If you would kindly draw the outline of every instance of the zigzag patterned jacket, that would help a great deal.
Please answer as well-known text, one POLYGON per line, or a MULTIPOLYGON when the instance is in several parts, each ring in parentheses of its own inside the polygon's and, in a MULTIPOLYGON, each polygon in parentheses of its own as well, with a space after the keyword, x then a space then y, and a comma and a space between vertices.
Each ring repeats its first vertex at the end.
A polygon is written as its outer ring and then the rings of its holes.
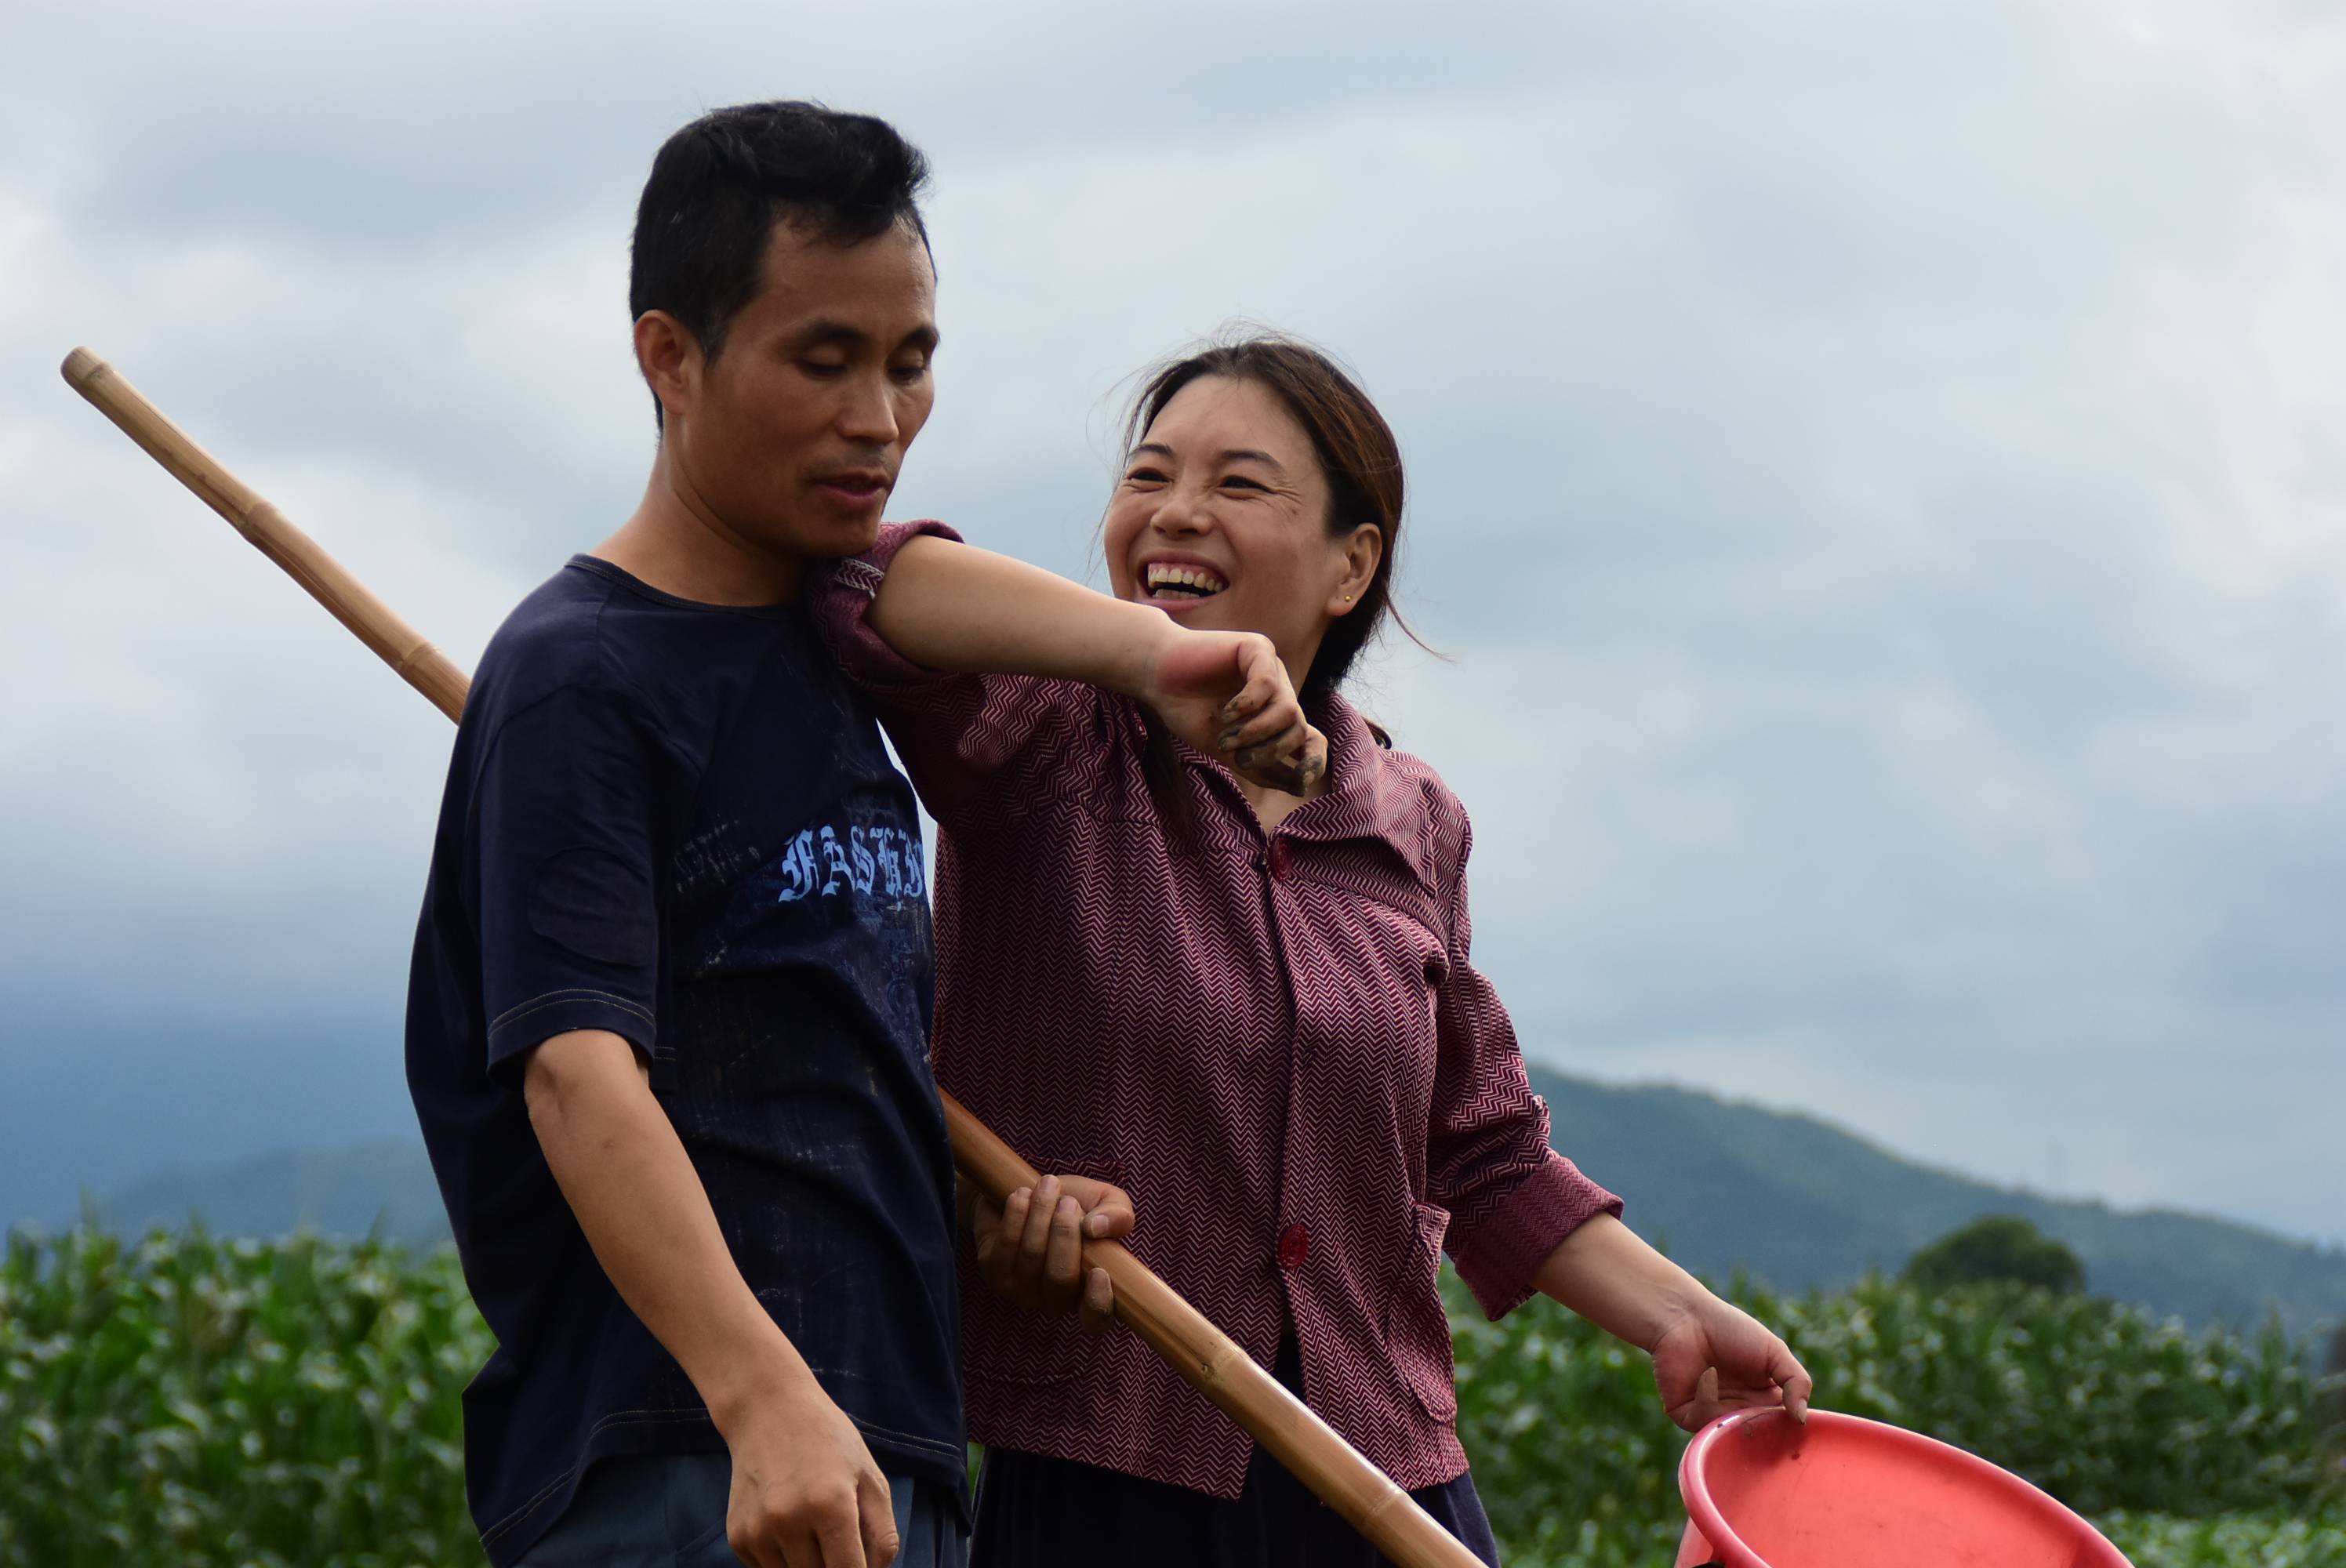
MULTIPOLYGON (((863 619, 890 560, 922 524, 888 526, 876 548, 824 574, 810 598, 844 670, 872 701, 942 832, 934 891, 938 966, 934 1063, 938 1080, 1044 1171, 1087 1175, 1124 1186, 1137 1208, 1132 1250, 1269 1369, 1291 1322, 1312 1408, 1403 1488, 1428 1487, 1462 1474, 1448 1328, 1435 1278, 1443 1248, 1494 1319, 1527 1298, 1537 1265, 1580 1223, 1620 1203, 1549 1147, 1547 1107, 1530 1091, 1508 1016, 1468 957, 1466 815, 1430 767, 1383 747, 1341 698, 1313 716, 1331 741, 1330 788, 1266 835, 1231 775, 1216 761, 1175 743, 1191 826, 1169 827, 1148 782, 1148 728, 1136 703, 1076 683, 938 675, 895 656, 863 619)), ((971 1434, 984 1443, 1077 1461, 1231 1499, 1240 1494, 1252 1440, 1128 1334, 1086 1338, 1073 1319, 1030 1316, 992 1294, 964 1262, 964 1334, 971 1434)))

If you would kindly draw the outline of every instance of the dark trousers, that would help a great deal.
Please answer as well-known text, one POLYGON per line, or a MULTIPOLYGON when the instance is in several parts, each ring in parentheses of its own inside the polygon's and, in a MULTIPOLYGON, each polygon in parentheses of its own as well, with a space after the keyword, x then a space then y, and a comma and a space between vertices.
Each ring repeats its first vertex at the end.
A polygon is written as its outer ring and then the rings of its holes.
MULTIPOLYGON (((520 1568, 740 1568, 724 1532, 732 1471, 729 1454, 720 1452, 608 1458, 593 1464, 566 1514, 520 1559, 520 1568)), ((893 1568, 962 1568, 964 1547, 956 1502, 951 1492, 905 1476, 888 1478, 901 1547, 893 1568)))
MULTIPOLYGON (((1107 1563, 1124 1568, 1386 1568, 1387 1560, 1258 1445, 1252 1455, 1242 1495, 1235 1502, 1074 1461, 998 1449, 985 1453, 968 1568, 1093 1568, 1107 1563)), ((1485 1563, 1498 1568, 1498 1551, 1470 1475, 1411 1493, 1420 1506, 1485 1563)), ((1281 1347, 1277 1372, 1291 1390, 1300 1391, 1300 1358, 1290 1341, 1281 1347)))

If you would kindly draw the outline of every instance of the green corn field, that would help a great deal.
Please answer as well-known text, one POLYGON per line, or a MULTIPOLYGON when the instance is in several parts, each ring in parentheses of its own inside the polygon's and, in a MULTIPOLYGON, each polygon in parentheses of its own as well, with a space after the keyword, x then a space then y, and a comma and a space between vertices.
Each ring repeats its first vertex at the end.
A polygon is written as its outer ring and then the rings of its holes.
MULTIPOLYGON (((0 1274, 0 1568, 466 1565, 482 1563, 463 1504, 460 1391, 490 1348, 452 1257, 301 1237, 267 1243, 158 1234, 134 1242, 83 1231, 57 1238, 10 1237, 0 1274)), ((1876 1278, 1849 1289, 1790 1298, 1739 1288, 1738 1298, 1785 1331, 1820 1380, 1819 1403, 1930 1431, 2017 1470, 2096 1518, 2141 1568, 2346 1568, 2346 1502, 2339 1495, 2338 1390, 2314 1375, 2304 1349, 2277 1332, 2192 1334, 2106 1301, 1993 1291, 1936 1297, 1876 1278)), ((1659 1412, 1644 1359, 1544 1301, 1490 1326, 1455 1298, 1462 1431, 1511 1568, 1664 1568, 1680 1527, 1674 1469, 1684 1439, 1659 1412)))
MULTIPOLYGON (((1739 1284, 1728 1293, 1785 1334, 1817 1380, 1820 1407, 1894 1422, 1963 1446, 2015 1471, 2094 1518, 2141 1568, 2346 1568, 2346 1492, 2341 1492, 2339 1387, 2317 1376, 2306 1349, 2278 1330, 2196 1333, 2106 1300, 1986 1288, 1938 1297, 1879 1276, 1847 1289, 1788 1298, 1739 1284)), ((1675 1476, 1684 1438, 1661 1412, 1645 1358, 1543 1299, 1492 1326, 1454 1290, 1462 1436, 1511 1568, 1668 1568, 1683 1524, 1675 1476)))
POLYGON ((450 1254, 412 1259, 384 1248, 299 1237, 274 1244, 155 1234, 138 1243, 82 1232, 46 1243, 11 1237, 0 1278, 0 1563, 11 1568, 97 1568, 97 1564, 311 1565, 478 1564, 483 1559, 464 1512, 459 1394, 491 1346, 450 1254))

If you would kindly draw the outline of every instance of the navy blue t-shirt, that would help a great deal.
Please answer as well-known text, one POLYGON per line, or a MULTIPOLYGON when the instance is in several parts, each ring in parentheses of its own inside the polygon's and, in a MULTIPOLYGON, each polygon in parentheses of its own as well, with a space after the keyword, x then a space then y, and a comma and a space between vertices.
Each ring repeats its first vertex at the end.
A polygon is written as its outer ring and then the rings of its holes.
POLYGON ((722 1442, 688 1379, 614 1291, 550 1173, 526 1115, 521 1084, 527 1052, 556 1033, 600 1028, 628 1038, 648 1061, 651 1087, 694 1163, 741 1274, 889 1471, 960 1485, 964 1456, 949 1146, 928 1060, 933 951, 913 795, 889 761, 872 715, 836 670, 801 606, 716 607, 667 596, 604 561, 579 555, 515 609, 483 657, 455 744, 413 965, 406 1029, 409 1082, 472 1293, 500 1346, 464 1395, 468 1495, 492 1562, 508 1564, 561 1515, 586 1466, 598 1456, 718 1450, 722 1442))

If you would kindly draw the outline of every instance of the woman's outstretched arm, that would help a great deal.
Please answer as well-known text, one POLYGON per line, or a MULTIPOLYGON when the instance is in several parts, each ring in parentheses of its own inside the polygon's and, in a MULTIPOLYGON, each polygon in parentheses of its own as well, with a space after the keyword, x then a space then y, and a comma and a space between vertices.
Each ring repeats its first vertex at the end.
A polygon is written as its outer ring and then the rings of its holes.
POLYGON ((1729 1410, 1783 1404, 1796 1419, 1804 1419, 1813 1381, 1782 1339, 1746 1313, 1720 1298, 1609 1214, 1601 1214, 1582 1224, 1556 1247, 1534 1277, 1536 1288, 1599 1328, 1649 1352, 1661 1400, 1675 1422, 1692 1431, 1729 1410))
POLYGON ((1259 634, 1187 630, 1156 609, 1112 598, 1015 559, 932 535, 911 538, 896 552, 873 597, 868 623, 901 657, 934 670, 1074 679, 1148 703, 1180 738, 1269 787, 1298 791, 1325 767, 1325 740, 1308 723, 1274 645, 1259 634))

